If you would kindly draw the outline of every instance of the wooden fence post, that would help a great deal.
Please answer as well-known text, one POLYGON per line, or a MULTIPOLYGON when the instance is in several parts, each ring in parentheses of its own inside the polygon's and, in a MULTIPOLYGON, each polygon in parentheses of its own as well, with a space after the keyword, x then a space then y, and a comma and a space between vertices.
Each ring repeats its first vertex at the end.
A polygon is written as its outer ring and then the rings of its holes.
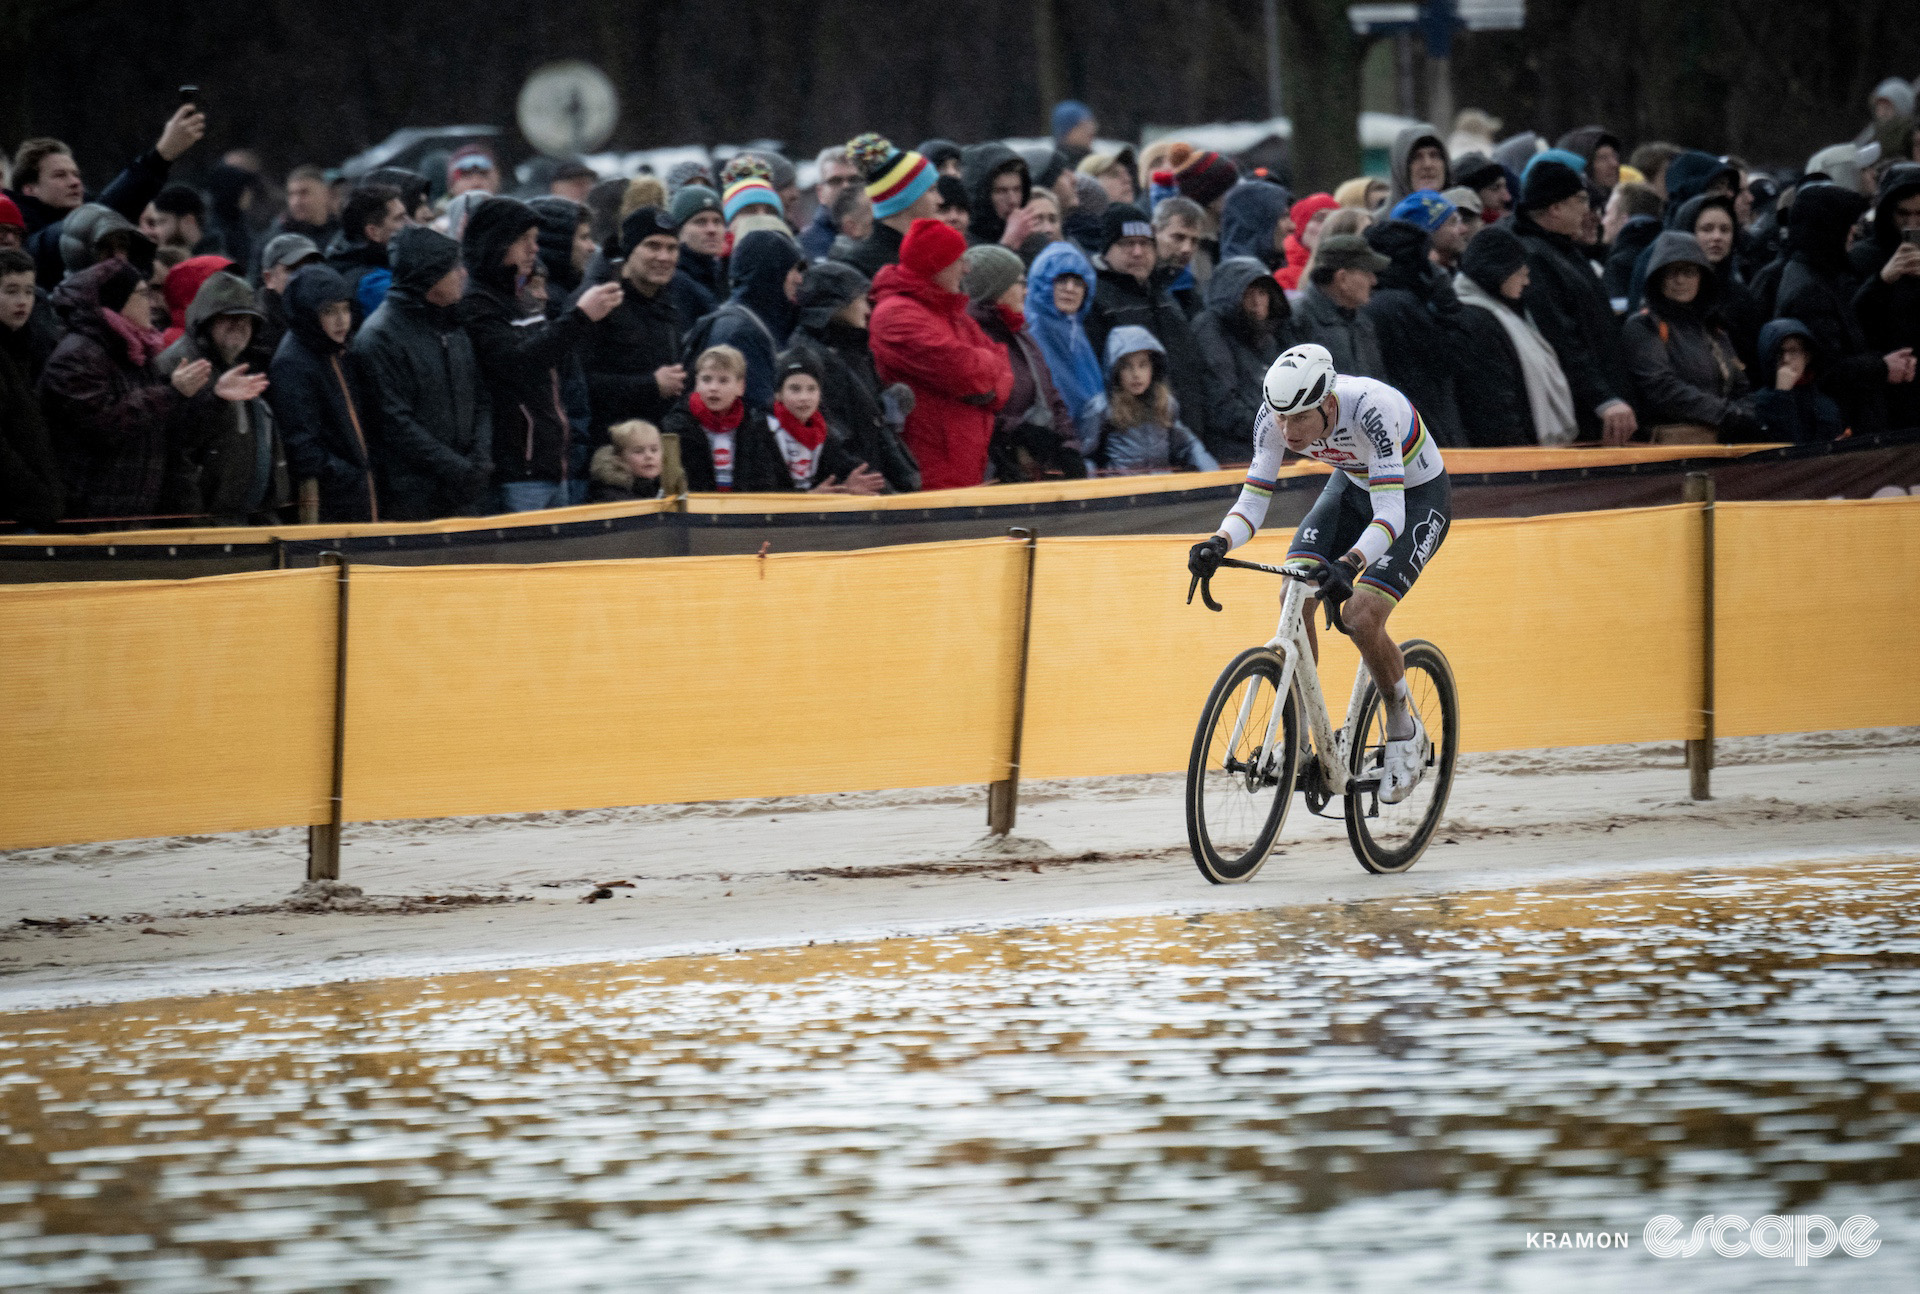
POLYGON ((988 819, 989 835, 1008 836, 1015 825, 1022 751, 1037 537, 1036 531, 1025 528, 1011 528, 1008 537, 1025 541, 1024 583, 1008 773, 1004 779, 991 783, 988 789, 988 819))
POLYGON ((1686 743, 1691 798, 1702 801, 1711 798, 1710 773, 1714 763, 1715 703, 1715 493, 1712 477, 1704 472, 1694 472, 1685 477, 1684 501, 1701 504, 1703 546, 1702 591, 1703 639, 1704 662, 1701 706, 1702 736, 1686 743))
POLYGON ((329 823, 309 825, 308 881, 339 879, 343 808, 343 786, 348 664, 349 590, 349 564, 343 552, 332 551, 321 554, 322 562, 331 561, 337 568, 336 652, 329 823))

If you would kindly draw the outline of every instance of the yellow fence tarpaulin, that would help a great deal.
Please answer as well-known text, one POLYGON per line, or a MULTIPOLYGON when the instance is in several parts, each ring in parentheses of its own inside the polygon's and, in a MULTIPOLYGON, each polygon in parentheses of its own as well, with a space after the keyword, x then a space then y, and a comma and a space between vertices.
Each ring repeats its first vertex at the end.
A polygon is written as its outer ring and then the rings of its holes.
MULTIPOLYGON (((364 821, 991 782, 1008 777, 1028 550, 1020 542, 984 540, 846 552, 477 566, 352 567, 345 738, 345 817, 364 821)), ((337 572, 324 568, 163 582, 0 587, 0 848, 326 822, 332 753, 337 572)), ((1400 637, 1430 637, 1449 655, 1460 683, 1464 747, 1480 750, 1699 738, 1704 733, 1704 522, 1698 505, 1457 523, 1393 623, 1400 637)), ((1723 504, 1716 511, 1717 730, 1724 735, 1920 723, 1920 694, 1907 641, 1920 616, 1920 499, 1878 502, 1723 504), (1805 579, 1809 561, 1825 571, 1844 552, 1865 576, 1845 591, 1805 579)), ((1048 778, 1182 769, 1200 705, 1220 668, 1273 632, 1280 581, 1226 570, 1214 585, 1227 613, 1186 605, 1185 537, 1042 538, 1035 565, 1022 775, 1048 778)), ((1337 722, 1356 668, 1350 643, 1323 631, 1321 680, 1337 722)), ((1245 554, 1278 562, 1290 536, 1280 531, 1257 538, 1245 554)))
POLYGON ((1920 628, 1920 498, 1870 500, 1724 503, 1716 507, 1716 734, 1731 736, 1881 726, 1920 724, 1920 674, 1915 665, 1915 637, 1920 628))
MULTIPOLYGON (((1429 637, 1450 657, 1460 686, 1465 749, 1483 750, 1698 737, 1703 663, 1700 509, 1677 507, 1457 523, 1392 623, 1398 638, 1429 637)), ((1042 541, 1035 581, 1034 622, 1023 773, 1040 778, 1184 769, 1199 712, 1210 685, 1234 653, 1272 637, 1282 582, 1259 573, 1224 570, 1213 583, 1222 614, 1185 604, 1187 538, 1117 537, 1042 541)), ((1341 721, 1359 659, 1348 641, 1323 630, 1321 680, 1336 724, 1341 721)), ((1276 564, 1285 557, 1291 531, 1264 533, 1237 556, 1276 564)))
POLYGON ((334 571, 312 570, 224 576, 192 581, 0 586, 0 848, 161 835, 232 831, 326 821, 332 741, 336 604, 334 571))
POLYGON ((345 802, 349 820, 459 815, 984 782, 1007 776, 1026 550, 1004 539, 857 552, 501 566, 353 569, 345 802))

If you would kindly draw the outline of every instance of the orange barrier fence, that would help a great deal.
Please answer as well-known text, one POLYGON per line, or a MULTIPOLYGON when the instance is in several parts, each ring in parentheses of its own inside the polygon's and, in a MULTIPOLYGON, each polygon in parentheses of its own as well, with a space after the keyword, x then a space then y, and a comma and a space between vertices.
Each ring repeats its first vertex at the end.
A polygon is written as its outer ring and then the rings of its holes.
MULTIPOLYGON (((1206 689, 1231 655, 1273 633, 1279 582, 1253 573, 1223 572, 1220 616, 1185 604, 1184 538, 1042 538, 1031 571, 1025 542, 985 540, 834 553, 510 565, 350 568, 342 762, 344 819, 355 821, 558 809, 1181 769, 1206 689), (1023 755, 1014 769, 1013 736, 1029 595, 1023 755)), ((328 822, 334 747, 337 572, 322 568, 161 582, 1 587, 0 848, 328 822)), ((1703 509, 1687 506, 1458 523, 1394 622, 1399 635, 1437 641, 1455 665, 1467 750, 1701 738, 1708 734, 1703 509)), ((1920 685, 1904 651, 1920 598, 1920 498, 1865 502, 1718 505, 1714 674, 1722 735, 1920 722, 1920 685), (1799 571, 1847 553, 1867 576, 1839 597, 1799 571)), ((1349 644, 1324 633, 1322 673, 1332 707, 1341 708, 1356 667, 1349 644)), ((1288 535, 1257 539, 1252 556, 1281 557, 1288 535)))

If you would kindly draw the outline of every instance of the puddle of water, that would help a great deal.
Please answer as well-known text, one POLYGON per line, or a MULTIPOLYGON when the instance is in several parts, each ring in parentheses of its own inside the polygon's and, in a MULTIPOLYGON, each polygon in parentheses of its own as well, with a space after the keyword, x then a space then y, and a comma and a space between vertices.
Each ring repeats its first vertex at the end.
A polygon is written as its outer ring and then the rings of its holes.
POLYGON ((1920 861, 1884 861, 1217 915, 1156 918, 729 956, 370 983, 0 1017, 0 1288, 190 1292, 724 1289, 1269 1290, 1290 1282, 1317 1289, 1892 1289, 1912 1276, 1920 1183, 1920 861), (1813 1213, 1874 1216, 1883 1245, 1871 1259, 1651 1258, 1640 1237, 1652 1215, 1813 1213), (1528 1247, 1543 1233, 1627 1232, 1629 1250, 1561 1253, 1528 1247))

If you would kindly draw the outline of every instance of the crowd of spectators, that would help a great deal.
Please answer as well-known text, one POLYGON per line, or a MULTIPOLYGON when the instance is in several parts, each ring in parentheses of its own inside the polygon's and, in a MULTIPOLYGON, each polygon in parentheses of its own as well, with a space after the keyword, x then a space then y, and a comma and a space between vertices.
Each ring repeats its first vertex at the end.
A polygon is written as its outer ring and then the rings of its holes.
POLYGON ((1400 132, 1386 174, 1296 196, 1277 176, 1176 139, 1101 152, 1091 111, 1060 104, 1050 146, 899 144, 872 132, 819 152, 805 195, 794 163, 772 152, 609 180, 567 162, 532 192, 504 196, 505 170, 484 145, 465 146, 432 176, 388 166, 348 182, 304 164, 271 186, 251 152, 232 151, 190 186, 170 174, 207 128, 192 104, 97 194, 64 143, 30 138, 0 160, 0 522, 19 528, 429 519, 711 490, 878 493, 1245 463, 1264 370, 1290 344, 1324 344, 1342 372, 1381 378, 1405 391, 1443 447, 1825 440, 1920 425, 1920 161, 1911 84, 1891 78, 1875 89, 1865 130, 1788 173, 1656 140, 1629 146, 1602 126, 1498 140, 1484 112, 1400 132))

